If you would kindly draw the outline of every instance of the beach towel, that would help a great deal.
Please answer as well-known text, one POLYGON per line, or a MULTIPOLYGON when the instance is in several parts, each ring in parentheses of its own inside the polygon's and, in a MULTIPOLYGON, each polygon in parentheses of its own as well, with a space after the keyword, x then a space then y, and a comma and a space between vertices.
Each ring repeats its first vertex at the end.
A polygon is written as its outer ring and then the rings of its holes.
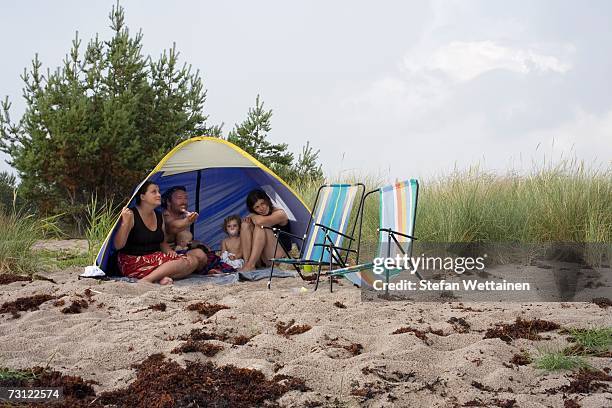
POLYGON ((184 287, 210 284, 221 285, 225 285, 235 283, 239 281, 238 273, 222 273, 224 274, 203 275, 197 274, 193 274, 183 279, 175 280, 174 285, 178 287, 184 287))
MULTIPOLYGON (((264 279, 269 278, 270 274, 271 268, 265 268, 265 269, 243 272, 238 273, 240 281, 255 281, 264 279)), ((294 271, 286 271, 275 269, 272 276, 280 278, 293 277, 297 277, 298 273, 294 271)))

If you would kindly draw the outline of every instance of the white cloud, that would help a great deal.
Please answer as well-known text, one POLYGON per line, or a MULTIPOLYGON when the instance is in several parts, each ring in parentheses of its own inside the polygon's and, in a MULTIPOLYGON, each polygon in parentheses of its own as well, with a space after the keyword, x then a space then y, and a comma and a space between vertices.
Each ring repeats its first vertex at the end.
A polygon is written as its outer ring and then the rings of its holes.
POLYGON ((536 51, 536 47, 518 48, 500 45, 493 41, 479 41, 471 42, 453 41, 437 49, 429 55, 418 55, 410 54, 404 58, 404 68, 409 72, 415 73, 423 71, 438 70, 454 80, 459 81, 468 81, 488 71, 499 69, 503 69, 518 73, 525 74, 533 72, 546 72, 565 73, 571 69, 571 64, 556 56, 543 54, 536 51))
MULTIPOLYGON (((571 70, 582 61, 576 59, 575 47, 567 42, 522 41, 508 45, 507 41, 491 39, 474 41, 423 39, 402 58, 394 71, 384 73, 365 86, 361 83, 345 87, 335 94, 342 108, 339 113, 336 105, 330 104, 329 111, 335 111, 334 121, 341 117, 342 124, 357 144, 369 145, 372 135, 386 135, 376 145, 384 150, 403 152, 435 152, 435 157, 425 154, 410 155, 410 160, 394 160, 384 170, 389 174, 407 174, 426 175, 433 170, 449 171, 456 165, 461 168, 478 163, 485 169, 503 172, 509 168, 528 171, 533 163, 572 157, 594 163, 609 164, 612 147, 612 109, 603 115, 588 112, 568 91, 566 84, 579 72, 571 70)), ((357 166, 366 156, 351 155, 345 166, 357 166)))
MULTIPOLYGON (((520 47, 503 46, 492 40, 470 42, 460 41, 452 41, 436 48, 428 41, 423 41, 410 50, 400 61, 395 72, 387 73, 372 81, 364 87, 355 85, 358 91, 351 90, 340 96, 342 109, 350 116, 359 120, 384 117, 397 119, 404 123, 409 122, 419 127, 437 126, 429 116, 441 109, 448 109, 461 87, 485 73, 495 70, 505 70, 511 73, 521 75, 537 74, 546 75, 563 75, 573 68, 569 58, 574 51, 573 45, 559 43, 533 44, 520 47), (416 124, 422 119, 428 123, 416 124)), ((509 115, 518 110, 531 109, 522 101, 506 101, 509 105, 502 108, 504 115, 509 115)))

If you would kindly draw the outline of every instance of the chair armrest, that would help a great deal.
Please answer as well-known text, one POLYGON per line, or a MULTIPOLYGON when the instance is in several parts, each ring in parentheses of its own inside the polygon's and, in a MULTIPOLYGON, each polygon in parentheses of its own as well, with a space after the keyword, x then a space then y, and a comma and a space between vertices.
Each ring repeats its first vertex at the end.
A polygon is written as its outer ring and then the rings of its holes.
POLYGON ((356 253, 357 251, 353 249, 338 247, 334 245, 326 244, 316 243, 312 246, 330 247, 337 250, 343 251, 356 253))
POLYGON ((396 235, 398 235, 415 240, 417 240, 419 239, 415 237, 410 235, 404 234, 394 230, 387 228, 380 228, 377 230, 384 232, 392 233, 396 235))
POLYGON ((262 228, 271 230, 275 233, 278 233, 290 236, 292 237, 303 241, 304 239, 305 238, 287 232, 273 227, 262 226, 262 228))
POLYGON ((331 231, 344 237, 351 240, 354 240, 354 238, 350 236, 340 232, 323 224, 316 223, 313 225, 318 226, 326 230, 331 231))

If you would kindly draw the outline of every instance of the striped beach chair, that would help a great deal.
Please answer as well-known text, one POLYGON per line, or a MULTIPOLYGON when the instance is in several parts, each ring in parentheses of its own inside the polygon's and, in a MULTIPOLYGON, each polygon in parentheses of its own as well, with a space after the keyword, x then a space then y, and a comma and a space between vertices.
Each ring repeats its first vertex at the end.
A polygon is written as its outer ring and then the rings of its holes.
MULTIPOLYGON (((419 184, 417 180, 411 179, 405 181, 394 183, 369 192, 364 197, 364 201, 372 194, 379 192, 379 242, 376 256, 380 258, 394 258, 398 255, 411 257, 413 240, 417 240, 413 235, 415 226, 419 184)), ((382 274, 373 273, 374 262, 367 262, 348 267, 337 269, 330 273, 331 276, 342 276, 361 287, 372 287, 375 280, 381 280, 382 274)), ((386 282, 393 276, 403 272, 400 266, 389 269, 383 268, 386 282)), ((423 279, 417 270, 416 274, 418 278, 423 279)), ((364 217, 362 213, 360 227, 364 217)))
POLYGON ((307 229, 302 237, 291 234, 275 228, 271 228, 277 238, 277 249, 279 235, 284 234, 303 241, 299 257, 295 259, 291 258, 273 258, 268 284, 270 290, 275 263, 293 265, 302 279, 309 280, 303 273, 303 267, 307 265, 317 267, 315 291, 317 289, 323 266, 329 265, 330 270, 334 267, 346 267, 349 254, 355 253, 358 260, 359 238, 354 237, 357 224, 365 191, 365 185, 361 183, 354 184, 327 184, 320 187, 317 192, 314 206, 315 210, 311 214, 307 229), (356 213, 351 217, 355 203, 359 203, 356 213), (351 248, 356 243, 356 249, 351 248))

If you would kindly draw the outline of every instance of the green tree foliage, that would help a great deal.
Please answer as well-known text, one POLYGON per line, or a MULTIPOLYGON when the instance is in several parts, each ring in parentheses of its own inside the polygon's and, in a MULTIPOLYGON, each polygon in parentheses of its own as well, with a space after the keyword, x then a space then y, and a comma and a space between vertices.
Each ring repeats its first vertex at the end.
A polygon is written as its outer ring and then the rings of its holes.
POLYGON ((307 141, 298 157, 297 161, 292 166, 289 178, 293 180, 297 180, 306 178, 313 180, 323 180, 323 175, 322 166, 317 162, 320 150, 315 150, 311 147, 309 142, 307 141))
POLYGON ((11 105, 7 97, 3 102, 0 112, 0 149, 11 156, 10 164, 17 170, 22 181, 20 189, 25 198, 32 199, 43 212, 82 212, 92 194, 107 200, 122 201, 147 172, 151 170, 167 151, 186 138, 209 133, 220 135, 220 127, 207 127, 207 117, 202 112, 206 94, 198 71, 193 72, 189 64, 178 65, 179 54, 174 46, 155 60, 142 54, 142 31, 132 37, 125 23, 124 9, 117 3, 109 15, 113 36, 107 41, 101 41, 97 36, 88 43, 83 53, 77 32, 70 51, 60 67, 53 71, 47 70, 45 74, 37 55, 33 59, 31 69, 22 75, 26 108, 22 118, 16 123, 12 122, 9 115, 11 105))
POLYGON ((288 143, 273 144, 268 139, 268 135, 271 130, 271 124, 272 110, 265 110, 263 101, 259 101, 261 96, 257 95, 255 107, 249 109, 247 117, 242 123, 235 125, 228 135, 228 141, 240 147, 282 177, 289 181, 298 180, 304 178, 319 179, 323 177, 321 166, 317 162, 319 151, 315 151, 307 142, 296 162, 293 153, 288 151, 288 143))
POLYGON ((272 115, 272 110, 265 111, 264 105, 257 94, 255 107, 249 109, 247 119, 230 131, 228 136, 228 140, 252 155, 262 163, 276 172, 283 173, 285 169, 291 166, 293 159, 293 154, 287 151, 288 147, 287 143, 273 144, 267 140, 268 134, 271 130, 270 120, 272 115))

